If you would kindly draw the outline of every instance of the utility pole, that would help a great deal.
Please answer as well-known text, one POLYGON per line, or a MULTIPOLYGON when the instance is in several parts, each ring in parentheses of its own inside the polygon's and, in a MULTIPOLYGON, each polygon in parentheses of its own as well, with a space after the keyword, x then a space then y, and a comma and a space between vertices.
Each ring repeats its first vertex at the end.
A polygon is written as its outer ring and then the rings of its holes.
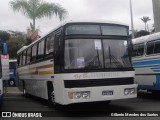
POLYGON ((130 10, 131 20, 131 24, 132 36, 132 40, 134 37, 134 29, 133 22, 133 18, 132 5, 132 0, 130 0, 130 10))

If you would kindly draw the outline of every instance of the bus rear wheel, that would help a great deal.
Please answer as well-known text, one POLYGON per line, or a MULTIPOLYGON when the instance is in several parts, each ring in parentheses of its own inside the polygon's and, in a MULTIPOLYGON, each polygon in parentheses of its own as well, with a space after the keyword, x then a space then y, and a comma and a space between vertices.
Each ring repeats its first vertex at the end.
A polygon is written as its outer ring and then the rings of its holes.
POLYGON ((23 96, 27 97, 25 84, 23 80, 23 87, 22 91, 23 89, 22 93, 23 91, 23 96))

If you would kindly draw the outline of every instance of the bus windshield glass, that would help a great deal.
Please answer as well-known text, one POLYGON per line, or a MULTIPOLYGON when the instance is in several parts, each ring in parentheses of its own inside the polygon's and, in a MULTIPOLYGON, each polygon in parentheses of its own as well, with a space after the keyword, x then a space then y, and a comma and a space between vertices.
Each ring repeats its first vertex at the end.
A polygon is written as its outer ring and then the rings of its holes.
POLYGON ((129 59, 127 44, 128 43, 127 40, 122 40, 104 39, 69 39, 65 40, 65 64, 64 68, 67 69, 96 69, 107 68, 105 69, 114 68, 126 68, 131 67, 131 63, 129 59))
POLYGON ((91 35, 107 35, 122 36, 128 36, 127 28, 123 26, 117 26, 119 25, 115 26, 117 25, 113 26, 114 25, 110 26, 112 25, 71 25, 67 27, 65 31, 65 35, 88 35, 86 34, 91 35))

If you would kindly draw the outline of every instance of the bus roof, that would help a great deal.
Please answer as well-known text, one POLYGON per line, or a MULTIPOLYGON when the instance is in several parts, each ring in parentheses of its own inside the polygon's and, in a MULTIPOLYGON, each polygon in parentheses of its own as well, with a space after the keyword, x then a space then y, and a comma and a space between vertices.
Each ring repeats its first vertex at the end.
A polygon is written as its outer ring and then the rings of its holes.
POLYGON ((74 21, 70 20, 72 21, 65 22, 54 29, 51 30, 51 31, 44 35, 40 38, 33 42, 29 45, 28 46, 24 46, 19 50, 18 50, 17 54, 28 48, 28 47, 32 45, 47 35, 59 28, 67 24, 69 24, 74 23, 72 24, 77 23, 105 23, 118 25, 129 26, 127 24, 119 22, 104 20, 93 20, 95 21, 91 20, 93 21, 89 20, 84 20, 74 21))
POLYGON ((132 39, 133 44, 137 44, 150 41, 158 39, 160 39, 160 32, 156 33, 150 35, 144 36, 134 39, 132 39))
POLYGON ((17 51, 17 54, 21 52, 22 51, 27 48, 27 46, 23 46, 22 48, 17 51))
POLYGON ((17 59, 10 59, 9 62, 17 62, 17 59))
POLYGON ((69 23, 102 23, 115 24, 120 25, 129 26, 127 24, 115 21, 112 21, 100 19, 101 20, 82 20, 76 21, 72 20, 64 23, 63 24, 62 26, 69 23))

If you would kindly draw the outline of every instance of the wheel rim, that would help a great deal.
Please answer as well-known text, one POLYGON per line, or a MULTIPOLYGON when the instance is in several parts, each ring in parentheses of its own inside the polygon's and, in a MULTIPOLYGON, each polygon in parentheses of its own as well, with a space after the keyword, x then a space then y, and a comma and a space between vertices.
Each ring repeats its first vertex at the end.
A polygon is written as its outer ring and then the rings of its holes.
POLYGON ((14 84, 14 82, 12 81, 10 81, 10 85, 13 86, 14 84))
POLYGON ((26 92, 25 87, 23 90, 23 93, 25 96, 26 92))
POLYGON ((53 91, 51 94, 51 100, 54 106, 56 104, 55 101, 55 96, 53 91))

